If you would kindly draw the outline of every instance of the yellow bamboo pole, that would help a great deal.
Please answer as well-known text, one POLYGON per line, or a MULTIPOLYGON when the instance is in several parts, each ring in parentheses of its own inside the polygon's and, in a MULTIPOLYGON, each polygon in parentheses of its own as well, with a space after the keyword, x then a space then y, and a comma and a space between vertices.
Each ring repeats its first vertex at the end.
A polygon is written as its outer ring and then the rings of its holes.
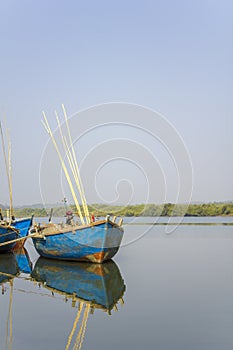
POLYGON ((72 137, 71 136, 69 124, 67 114, 64 106, 62 103, 62 107, 66 123, 69 139, 71 149, 75 165, 77 176, 80 186, 80 192, 83 199, 85 210, 87 214, 86 214, 88 218, 88 222, 90 223, 90 217, 85 196, 85 194, 81 178, 77 161, 76 156, 73 145, 72 137))
POLYGON ((2 246, 17 242, 23 240, 25 240, 34 236, 38 235, 38 233, 34 233, 32 234, 25 236, 27 237, 22 237, 9 241, 1 243, 0 242, 0 247, 2 247, 2 246))
MULTIPOLYGON (((12 202, 12 187, 11 180, 9 172, 9 157, 7 162, 6 150, 5 145, 3 132, 1 122, 0 123, 0 129, 1 135, 2 147, 4 156, 4 160, 5 164, 7 178, 8 182, 8 186, 10 199, 10 211, 9 220, 11 220, 12 202)), ((9 156, 9 144, 8 146, 8 158, 9 156)))
POLYGON ((13 210, 13 202, 12 179, 12 171, 11 154, 11 145, 9 131, 6 126, 7 139, 8 145, 8 163, 9 181, 9 188, 10 206, 10 217, 12 220, 14 215, 13 210))
POLYGON ((12 348, 13 333, 13 329, 12 322, 13 324, 12 317, 12 309, 13 293, 13 280, 11 280, 10 283, 10 312, 9 310, 10 314, 10 333, 9 350, 13 349, 12 348))
POLYGON ((65 136, 64 138, 64 142, 66 146, 67 152, 69 156, 68 156, 70 160, 70 165, 75 181, 77 187, 81 198, 83 208, 87 223, 89 224, 90 222, 90 217, 86 201, 83 195, 83 194, 78 177, 74 162, 73 158, 68 145, 65 136))
POLYGON ((77 350, 80 340, 81 336, 84 323, 85 310, 84 309, 82 321, 80 326, 79 331, 76 338, 73 348, 73 350, 77 350))
MULTIPOLYGON (((83 198, 79 181, 77 175, 75 167, 74 160, 71 153, 65 138, 62 132, 60 121, 57 113, 55 110, 55 115, 56 117, 59 130, 63 145, 69 164, 71 170, 77 187, 80 195, 83 207, 84 212, 84 216, 87 217, 86 207, 86 204, 83 198)), ((88 219, 87 222, 88 223, 89 223, 88 219)))
POLYGON ((60 152, 53 134, 50 127, 46 116, 44 112, 43 113, 45 123, 42 123, 49 134, 52 141, 56 150, 62 166, 64 172, 69 186, 78 212, 80 217, 80 219, 83 225, 85 224, 83 216, 77 199, 69 174, 63 159, 60 152))
POLYGON ((91 306, 90 304, 86 304, 81 325, 79 331, 74 345, 73 350, 80 350, 82 346, 83 341, 86 329, 87 321, 89 313, 89 311, 91 306))
POLYGON ((10 283, 10 298, 9 302, 8 315, 6 325, 6 349, 12 349, 12 333, 13 335, 12 326, 12 309, 13 291, 13 280, 12 280, 8 283, 10 283), (9 329, 9 333, 8 335, 8 331, 9 329))
POLYGON ((78 350, 81 350, 85 334, 86 330, 87 322, 89 314, 90 308, 90 304, 89 304, 85 306, 87 307, 86 308, 85 312, 86 312, 85 316, 84 325, 82 333, 81 338, 79 345, 78 350))
POLYGON ((77 209, 81 220, 82 224, 85 224, 81 210, 73 187, 72 182, 70 178, 69 174, 63 159, 60 152, 53 134, 49 125, 48 121, 44 112, 43 113, 43 114, 45 122, 44 124, 42 120, 42 122, 45 128, 49 134, 56 150, 58 155, 64 172, 68 183, 77 209))
POLYGON ((73 327, 69 336, 67 344, 65 350, 68 350, 70 346, 74 333, 77 327, 77 325, 79 321, 82 311, 83 307, 83 303, 80 303, 80 308, 77 313, 77 315, 74 322, 73 327))
POLYGON ((3 276, 10 277, 11 278, 15 278, 16 276, 17 275, 9 274, 4 272, 0 272, 0 275, 3 276))

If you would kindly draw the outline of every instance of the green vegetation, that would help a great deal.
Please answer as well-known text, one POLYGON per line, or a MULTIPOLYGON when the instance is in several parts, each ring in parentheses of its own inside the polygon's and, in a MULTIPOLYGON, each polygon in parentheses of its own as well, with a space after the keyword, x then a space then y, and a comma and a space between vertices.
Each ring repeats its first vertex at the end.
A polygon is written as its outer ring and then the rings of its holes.
MULTIPOLYGON (((89 212, 97 216, 106 216, 107 214, 119 216, 165 216, 207 216, 233 216, 233 203, 216 203, 200 204, 180 205, 175 205, 171 203, 167 203, 163 205, 149 204, 143 204, 124 206, 115 206, 99 204, 95 204, 89 205, 89 212)), ((15 208, 14 212, 16 217, 27 217, 33 214, 37 217, 44 217, 50 214, 43 208, 35 208, 29 207, 27 208, 15 208)), ((65 211, 64 207, 55 207, 54 210, 53 216, 65 216, 65 211)), ((71 205, 71 209, 75 212, 75 207, 71 205)))
POLYGON ((90 212, 97 216, 104 216, 108 214, 120 216, 146 216, 144 217, 153 216, 205 216, 228 216, 233 215, 233 203, 219 203, 197 204, 184 205, 180 204, 176 205, 171 203, 165 203, 164 205, 148 204, 144 204, 129 206, 110 206, 98 204, 93 205, 89 207, 90 212))

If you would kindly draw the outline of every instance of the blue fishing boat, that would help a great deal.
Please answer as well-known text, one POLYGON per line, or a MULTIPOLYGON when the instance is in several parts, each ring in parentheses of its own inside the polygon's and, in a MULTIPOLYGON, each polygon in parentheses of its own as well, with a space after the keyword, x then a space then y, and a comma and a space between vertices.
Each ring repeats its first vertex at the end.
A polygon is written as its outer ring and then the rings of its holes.
POLYGON ((122 220, 121 218, 117 224, 115 221, 115 216, 112 221, 108 215, 104 220, 101 220, 84 225, 78 225, 74 223, 68 224, 58 224, 50 223, 46 225, 35 225, 31 232, 33 234, 32 239, 37 252, 43 257, 56 259, 82 261, 90 261, 96 263, 101 263, 111 259, 117 252, 121 243, 124 231, 122 227, 122 220))
POLYGON ((21 241, 21 245, 23 245, 23 238, 27 236, 29 232, 32 222, 33 217, 22 219, 15 219, 13 212, 13 205, 12 182, 12 176, 11 153, 11 145, 9 135, 9 131, 7 130, 8 147, 6 150, 3 132, 1 122, 0 123, 0 133, 2 144, 2 148, 3 152, 7 178, 8 182, 10 205, 8 213, 8 218, 5 220, 0 207, 0 252, 7 252, 12 250, 16 244, 15 240, 18 239, 21 241))
MULTIPOLYGON (((55 148, 72 195, 81 224, 75 223, 72 211, 66 212, 67 216, 66 224, 55 224, 50 222, 48 225, 35 225, 31 232, 31 236, 35 247, 38 253, 42 256, 48 258, 67 260, 86 261, 90 261, 94 263, 101 263, 111 259, 117 252, 121 243, 124 231, 122 225, 123 220, 121 218, 117 223, 115 216, 111 221, 108 214, 104 220, 95 221, 94 214, 90 215, 87 203, 76 157, 67 116, 64 106, 62 105, 65 121, 65 127, 68 139, 66 137, 62 129, 58 115, 55 112, 58 125, 60 140, 65 152, 64 156, 68 161, 70 169, 67 168, 61 152, 62 152, 54 136, 45 113, 43 111, 43 124, 51 139, 55 148), (80 199, 82 206, 78 203, 80 199)), ((64 203, 66 206, 66 199, 64 203)), ((51 222, 51 215, 49 220, 51 222)))
POLYGON ((49 259, 39 258, 35 266, 31 276, 38 282, 42 283, 45 288, 49 289, 54 293, 56 292, 72 299, 72 301, 82 301, 86 303, 91 304, 92 308, 100 308, 109 313, 119 300, 123 301, 122 297, 125 291, 125 285, 118 267, 112 260, 102 265, 82 262, 84 263, 64 261, 56 261, 49 259))

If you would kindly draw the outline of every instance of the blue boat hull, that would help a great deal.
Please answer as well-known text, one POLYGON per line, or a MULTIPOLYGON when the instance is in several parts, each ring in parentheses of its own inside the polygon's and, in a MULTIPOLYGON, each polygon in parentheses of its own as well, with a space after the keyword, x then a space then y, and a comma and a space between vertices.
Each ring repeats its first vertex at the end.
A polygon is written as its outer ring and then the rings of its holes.
POLYGON ((32 217, 28 218, 18 219, 12 223, 12 227, 13 225, 15 228, 20 230, 20 237, 26 237, 28 235, 30 227, 31 227, 32 223, 32 217))
POLYGON ((58 230, 57 233, 52 233, 48 231, 43 234, 32 238, 35 247, 39 255, 48 258, 67 260, 86 261, 90 261, 96 263, 101 263, 112 258, 118 251, 123 235, 123 229, 116 224, 106 221, 100 221, 90 225, 75 229, 71 227, 65 230, 59 232, 59 225, 51 224, 58 230))
MULTIPOLYGON (((13 229, 10 227, 6 227, 0 226, 0 244, 3 243, 14 240, 14 239, 18 238, 18 231, 13 229)), ((8 252, 12 250, 14 248, 15 244, 16 243, 9 243, 9 244, 1 246, 0 247, 0 253, 4 252, 8 252)))
POLYGON ((125 285, 117 265, 112 260, 102 265, 89 263, 83 263, 63 261, 57 261, 43 258, 39 258, 32 273, 32 277, 38 282, 44 283, 45 288, 51 289, 54 292, 62 293, 68 298, 83 300, 85 302, 91 303, 93 307, 102 308, 109 312, 123 295, 125 290, 125 285))
MULTIPOLYGON (((21 237, 26 237, 32 224, 32 218, 26 218, 24 219, 18 219, 11 223, 11 226, 8 226, 8 227, 4 225, 0 226, 0 244, 3 243, 14 240, 21 237)), ((17 243, 13 242, 3 246, 0 246, 0 253, 3 252, 8 252, 13 250, 17 243)), ((21 242, 21 246, 22 244, 24 242, 21 242)))
MULTIPOLYGON (((19 234, 19 238, 23 238, 24 237, 26 238, 29 233, 30 227, 31 229, 33 217, 31 217, 29 218, 18 219, 12 223, 12 227, 13 226, 20 231, 19 234)), ((25 240, 22 240, 18 242, 17 241, 15 247, 19 247, 17 248, 23 247, 25 240)))

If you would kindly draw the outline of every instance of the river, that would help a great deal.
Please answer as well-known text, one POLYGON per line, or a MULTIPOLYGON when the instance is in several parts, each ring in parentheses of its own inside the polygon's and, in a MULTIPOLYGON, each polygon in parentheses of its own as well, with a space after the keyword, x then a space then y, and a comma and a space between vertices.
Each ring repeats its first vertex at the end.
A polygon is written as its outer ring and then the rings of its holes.
POLYGON ((186 218, 177 226, 178 218, 160 218, 158 223, 154 218, 126 218, 124 244, 115 257, 114 262, 101 267, 94 265, 50 261, 39 259, 30 240, 25 244, 33 267, 32 276, 26 271, 20 273, 9 267, 9 261, 13 259, 4 255, 0 256, 0 268, 2 272, 0 304, 1 315, 0 326, 0 348, 18 350, 40 350, 44 349, 55 350, 65 349, 102 350, 137 349, 152 350, 231 350, 233 345, 233 218, 186 218))

